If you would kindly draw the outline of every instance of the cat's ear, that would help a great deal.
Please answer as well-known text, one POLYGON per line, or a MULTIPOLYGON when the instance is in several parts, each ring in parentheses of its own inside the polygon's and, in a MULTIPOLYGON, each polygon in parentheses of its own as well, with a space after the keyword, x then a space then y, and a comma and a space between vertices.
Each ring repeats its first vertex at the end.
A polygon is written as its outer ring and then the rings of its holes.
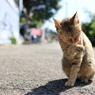
POLYGON ((61 27, 60 24, 62 22, 53 18, 55 25, 55 26, 57 30, 61 27))
POLYGON ((79 24, 79 22, 78 13, 76 12, 73 17, 72 17, 70 21, 71 21, 71 23, 75 25, 79 24))

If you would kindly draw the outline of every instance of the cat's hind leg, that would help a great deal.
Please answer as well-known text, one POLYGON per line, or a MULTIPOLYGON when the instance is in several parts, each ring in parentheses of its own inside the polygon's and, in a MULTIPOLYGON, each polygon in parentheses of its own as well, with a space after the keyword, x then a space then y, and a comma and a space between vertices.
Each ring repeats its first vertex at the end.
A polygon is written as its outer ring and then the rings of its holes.
POLYGON ((78 80, 79 78, 81 82, 86 83, 93 78, 93 77, 95 73, 95 64, 93 59, 91 59, 83 61, 82 66, 81 64, 80 70, 78 74, 78 80))

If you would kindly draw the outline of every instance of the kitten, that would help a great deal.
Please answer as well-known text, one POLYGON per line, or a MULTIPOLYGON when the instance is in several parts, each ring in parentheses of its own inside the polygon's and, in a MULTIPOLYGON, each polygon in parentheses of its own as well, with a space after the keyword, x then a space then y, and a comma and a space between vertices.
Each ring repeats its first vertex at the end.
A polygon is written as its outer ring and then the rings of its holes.
POLYGON ((69 18, 66 18, 60 21, 53 18, 57 32, 59 40, 59 41, 61 48, 64 53, 64 55, 62 59, 62 68, 66 75, 67 75, 68 79, 68 80, 65 84, 65 86, 74 86, 75 82, 77 78, 81 80, 81 82, 87 83, 88 81, 89 80, 93 78, 95 71, 95 64, 94 60, 93 49, 91 43, 87 37, 82 30, 81 27, 78 16, 77 12, 76 12, 73 17, 69 18))

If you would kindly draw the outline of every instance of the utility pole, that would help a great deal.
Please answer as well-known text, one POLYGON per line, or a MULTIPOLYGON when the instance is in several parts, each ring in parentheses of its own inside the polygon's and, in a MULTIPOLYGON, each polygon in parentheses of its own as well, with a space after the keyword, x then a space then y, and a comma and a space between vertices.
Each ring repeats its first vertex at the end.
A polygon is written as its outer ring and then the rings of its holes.
POLYGON ((19 0, 19 8, 21 12, 23 9, 23 0, 19 0))
POLYGON ((65 3, 66 9, 66 17, 68 17, 68 2, 65 3))

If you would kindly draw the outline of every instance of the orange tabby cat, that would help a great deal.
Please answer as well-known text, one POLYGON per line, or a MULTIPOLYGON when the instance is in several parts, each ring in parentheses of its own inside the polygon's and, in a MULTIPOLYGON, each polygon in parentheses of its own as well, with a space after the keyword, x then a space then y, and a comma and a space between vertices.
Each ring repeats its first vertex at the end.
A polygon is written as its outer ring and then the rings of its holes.
POLYGON ((62 50, 64 53, 64 55, 62 59, 62 66, 63 70, 67 76, 68 77, 68 81, 65 84, 65 86, 74 86, 75 82, 77 78, 81 80, 81 82, 87 83, 91 78, 93 78, 95 70, 95 64, 94 60, 93 49, 91 43, 87 37, 84 33, 81 28, 81 25, 80 25, 77 12, 76 12, 73 17, 69 18, 66 18, 60 21, 55 19, 53 19, 54 21, 57 32, 59 38, 59 42, 62 50))

